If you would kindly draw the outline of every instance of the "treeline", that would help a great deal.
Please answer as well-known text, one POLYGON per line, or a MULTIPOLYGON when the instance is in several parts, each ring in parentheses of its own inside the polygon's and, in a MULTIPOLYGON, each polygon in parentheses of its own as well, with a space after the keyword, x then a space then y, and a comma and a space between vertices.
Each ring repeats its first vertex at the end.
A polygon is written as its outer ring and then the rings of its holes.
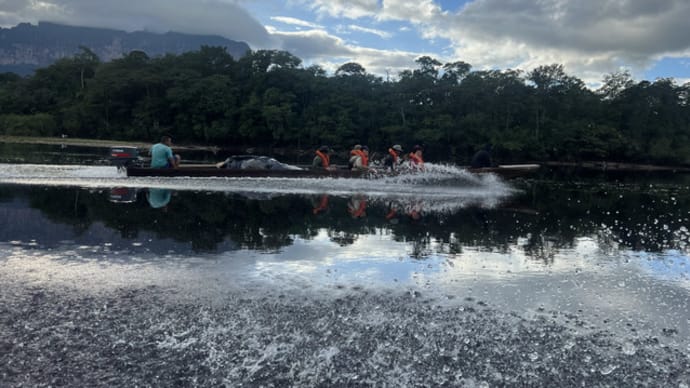
POLYGON ((384 151, 392 144, 425 144, 427 159, 466 162, 476 150, 491 142, 496 158, 503 161, 548 160, 607 160, 690 164, 690 84, 678 85, 671 79, 635 82, 627 71, 607 75, 600 90, 590 91, 580 79, 566 74, 561 64, 545 65, 528 72, 517 70, 472 70, 471 65, 461 61, 444 64, 430 57, 419 57, 416 68, 403 71, 393 81, 374 76, 357 63, 345 63, 330 77, 320 66, 302 67, 300 59, 284 51, 267 50, 251 51, 237 60, 220 47, 202 47, 199 51, 151 58, 139 50, 105 64, 88 48, 24 78, 11 73, 0 74, 0 133, 11 135, 67 135, 74 137, 155 141, 162 133, 172 133, 178 142, 252 146, 310 148, 324 143, 343 150, 355 144, 368 144, 370 148, 384 151))

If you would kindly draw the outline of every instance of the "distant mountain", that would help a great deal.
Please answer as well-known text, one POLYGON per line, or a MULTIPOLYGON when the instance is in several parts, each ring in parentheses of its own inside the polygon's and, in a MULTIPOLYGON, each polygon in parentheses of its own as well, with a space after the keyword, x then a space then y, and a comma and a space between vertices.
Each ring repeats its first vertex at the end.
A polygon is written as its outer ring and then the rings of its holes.
POLYGON ((97 54, 102 61, 109 61, 123 56, 134 50, 142 50, 152 57, 169 53, 176 54, 197 50, 203 45, 226 47, 228 52, 236 59, 242 57, 250 48, 247 43, 234 41, 219 36, 205 35, 195 35, 170 32, 162 34, 141 31, 129 33, 125 31, 99 28, 69 26, 45 22, 40 22, 37 26, 27 23, 23 23, 11 28, 0 28, 0 72, 13 72, 23 75, 32 73, 35 69, 47 66, 62 58, 71 56, 80 51, 79 46, 87 47, 97 54))

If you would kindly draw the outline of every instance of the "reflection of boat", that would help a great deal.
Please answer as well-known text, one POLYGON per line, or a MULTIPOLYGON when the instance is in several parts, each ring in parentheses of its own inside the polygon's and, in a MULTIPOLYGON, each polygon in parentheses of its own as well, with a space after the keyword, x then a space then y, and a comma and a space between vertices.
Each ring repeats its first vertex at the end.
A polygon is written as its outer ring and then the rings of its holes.
POLYGON ((132 203, 136 201, 137 197, 137 189, 135 188, 121 187, 111 188, 109 196, 109 201, 115 203, 132 203))
MULTIPOLYGON (((332 170, 301 169, 297 170, 269 169, 240 169, 218 168, 214 165, 183 165, 176 169, 139 167, 129 166, 125 168, 128 176, 195 177, 268 177, 291 178, 319 178, 323 177, 346 178, 354 178, 384 176, 392 175, 389 171, 373 169, 368 171, 354 171, 344 168, 339 168, 332 170)), ((540 167, 536 164, 525 164, 523 165, 505 165, 496 167, 473 169, 467 168, 466 171, 476 174, 485 174, 492 173, 507 178, 512 178, 527 175, 534 172, 540 167)))
POLYGON ((147 200, 152 208, 157 209, 166 207, 170 201, 172 195, 171 190, 154 188, 149 188, 148 191, 147 200))

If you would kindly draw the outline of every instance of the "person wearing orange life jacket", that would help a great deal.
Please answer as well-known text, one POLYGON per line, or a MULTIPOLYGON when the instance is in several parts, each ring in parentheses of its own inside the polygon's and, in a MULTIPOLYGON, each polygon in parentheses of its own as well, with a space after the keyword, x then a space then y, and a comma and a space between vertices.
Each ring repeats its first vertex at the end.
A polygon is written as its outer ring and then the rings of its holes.
POLYGON ((367 202, 366 198, 362 196, 357 196, 352 198, 348 203, 348 211, 353 218, 361 218, 366 216, 366 212, 367 202))
POLYGON ((388 153, 383 159, 383 163, 384 167, 389 169, 394 170, 399 166, 402 160, 401 155, 403 151, 402 147, 398 144, 394 144, 391 148, 388 149, 388 153))
POLYGON ((369 168, 369 150, 367 146, 363 146, 358 150, 354 149, 351 153, 353 155, 350 159, 351 170, 361 170, 369 168))
POLYGON ((321 169, 325 169, 329 170, 333 168, 330 163, 330 158, 329 154, 330 152, 330 148, 324 145, 319 148, 315 153, 317 153, 313 160, 312 164, 312 168, 321 169))
POLYGON ((362 146, 360 144, 356 144, 350 152, 350 157, 348 161, 348 169, 352 169, 353 167, 353 165, 354 157, 358 155, 361 150, 362 146))
POLYGON ((412 152, 408 155, 410 164, 410 166, 416 169, 424 169, 423 151, 422 147, 418 145, 415 145, 412 152))

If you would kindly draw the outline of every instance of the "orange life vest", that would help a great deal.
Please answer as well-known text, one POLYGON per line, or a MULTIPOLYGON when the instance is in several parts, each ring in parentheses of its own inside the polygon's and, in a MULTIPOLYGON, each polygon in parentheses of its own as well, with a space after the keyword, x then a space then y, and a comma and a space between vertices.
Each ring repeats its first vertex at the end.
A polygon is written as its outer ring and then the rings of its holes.
POLYGON ((421 167, 425 164, 422 158, 423 157, 417 156, 414 152, 409 154, 410 161, 412 165, 421 167))
POLYGON ((389 148, 388 151, 390 155, 391 155, 393 159, 393 163, 396 164, 397 164, 399 157, 396 151, 391 148, 389 148))
POLYGON ((321 159, 322 161, 322 165, 324 168, 328 168, 330 165, 330 160, 328 155, 323 153, 323 152, 317 150, 316 153, 321 159))
POLYGON ((368 166, 368 158, 364 151, 360 150, 352 150, 351 153, 351 155, 356 155, 360 157, 362 162, 362 166, 368 166))

